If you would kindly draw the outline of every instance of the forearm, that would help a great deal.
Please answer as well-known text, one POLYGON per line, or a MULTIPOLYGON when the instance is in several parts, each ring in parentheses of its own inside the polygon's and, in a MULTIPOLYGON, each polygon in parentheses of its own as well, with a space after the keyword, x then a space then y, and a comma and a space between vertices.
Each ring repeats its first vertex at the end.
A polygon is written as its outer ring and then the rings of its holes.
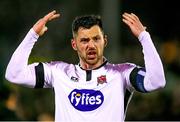
POLYGON ((166 82, 165 79, 163 66, 159 55, 154 45, 148 32, 144 31, 139 35, 139 41, 140 41, 143 48, 144 59, 146 72, 144 79, 144 86, 147 91, 151 91, 156 89, 164 87, 166 82))
POLYGON ((33 68, 35 64, 28 66, 28 59, 30 54, 33 47, 33 46, 37 40, 38 39, 38 35, 35 33, 33 29, 31 29, 28 33, 24 39, 18 47, 13 54, 7 67, 5 76, 7 80, 9 80, 11 82, 24 85, 30 86, 30 87, 34 85, 35 81, 34 68, 33 68), (34 82, 29 82, 32 81, 34 82))

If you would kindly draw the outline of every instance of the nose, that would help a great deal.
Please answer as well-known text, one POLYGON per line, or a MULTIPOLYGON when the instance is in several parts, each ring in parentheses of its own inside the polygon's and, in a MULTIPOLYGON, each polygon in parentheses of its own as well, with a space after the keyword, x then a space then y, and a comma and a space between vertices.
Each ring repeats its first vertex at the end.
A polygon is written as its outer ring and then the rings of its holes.
POLYGON ((94 48, 95 46, 95 44, 93 40, 90 40, 88 44, 89 49, 90 48, 94 48))

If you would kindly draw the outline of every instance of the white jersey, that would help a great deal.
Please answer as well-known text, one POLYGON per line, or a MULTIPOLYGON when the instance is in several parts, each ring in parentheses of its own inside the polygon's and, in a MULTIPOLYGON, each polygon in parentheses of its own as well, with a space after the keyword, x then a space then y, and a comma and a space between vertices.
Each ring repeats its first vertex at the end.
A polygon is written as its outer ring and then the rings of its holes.
MULTIPOLYGON (((84 70, 78 65, 69 64, 61 62, 53 62, 51 63, 43 63, 45 80, 37 81, 40 84, 44 84, 43 87, 53 87, 55 92, 56 112, 55 120, 79 122, 80 121, 84 122, 87 121, 93 121, 102 122, 106 120, 108 122, 116 122, 124 120, 124 96, 127 88, 132 89, 130 84, 129 75, 131 71, 135 66, 130 64, 126 64, 116 65, 105 62, 102 66, 97 69, 93 70, 84 70), (40 81, 46 81, 43 83, 40 81)), ((42 70, 38 70, 39 74, 37 73, 38 77, 43 76, 41 71, 42 70)), ((40 69, 41 65, 38 65, 40 69)))
POLYGON ((128 99, 135 89, 136 90, 142 92, 148 92, 164 87, 165 83, 164 73, 161 61, 157 52, 148 33, 144 31, 140 35, 139 39, 142 45, 143 49, 145 64, 145 69, 139 67, 134 64, 129 63, 119 64, 112 64, 105 60, 103 64, 99 67, 93 70, 85 70, 80 67, 80 65, 69 64, 60 61, 47 63, 34 63, 29 65, 27 64, 29 55, 34 44, 38 39, 38 35, 31 29, 23 41, 16 50, 13 55, 8 65, 6 72, 6 78, 11 82, 23 85, 34 88, 54 88, 55 94, 55 121, 68 122, 117 122, 124 121, 125 117, 125 111, 128 99))

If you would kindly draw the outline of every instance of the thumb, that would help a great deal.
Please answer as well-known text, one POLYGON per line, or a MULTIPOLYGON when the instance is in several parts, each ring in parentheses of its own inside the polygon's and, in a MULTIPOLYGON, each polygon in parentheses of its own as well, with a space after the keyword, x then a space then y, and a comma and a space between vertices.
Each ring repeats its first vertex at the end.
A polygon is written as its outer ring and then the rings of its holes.
POLYGON ((41 36, 48 30, 47 26, 44 26, 42 30, 40 31, 39 36, 41 36))

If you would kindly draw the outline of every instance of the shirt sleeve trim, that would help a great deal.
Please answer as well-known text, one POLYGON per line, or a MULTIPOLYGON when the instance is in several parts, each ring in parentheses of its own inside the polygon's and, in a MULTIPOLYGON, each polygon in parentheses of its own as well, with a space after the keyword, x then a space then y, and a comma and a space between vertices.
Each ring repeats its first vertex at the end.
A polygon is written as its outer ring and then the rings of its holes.
POLYGON ((43 88, 44 84, 44 80, 45 82, 44 77, 44 68, 42 63, 40 63, 36 66, 35 67, 36 81, 35 87, 33 88, 43 88))

